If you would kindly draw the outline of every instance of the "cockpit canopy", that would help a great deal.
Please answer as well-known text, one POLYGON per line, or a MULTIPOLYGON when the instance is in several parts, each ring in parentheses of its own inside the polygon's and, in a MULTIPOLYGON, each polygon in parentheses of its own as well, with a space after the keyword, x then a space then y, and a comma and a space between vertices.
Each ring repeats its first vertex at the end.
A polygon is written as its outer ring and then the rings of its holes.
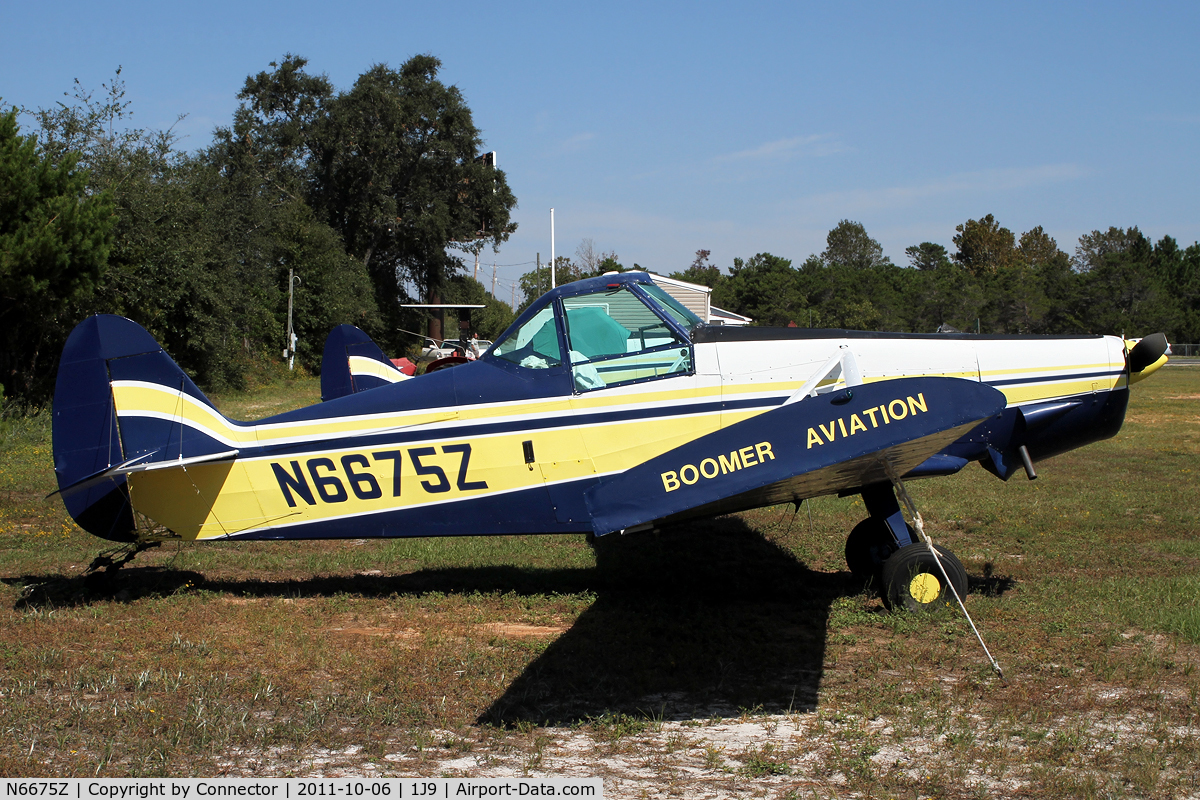
POLYGON ((491 350, 488 357, 502 359, 525 369, 542 371, 569 364, 575 391, 580 392, 692 372, 691 330, 702 322, 644 274, 628 274, 589 279, 564 286, 545 295, 510 328, 491 350))

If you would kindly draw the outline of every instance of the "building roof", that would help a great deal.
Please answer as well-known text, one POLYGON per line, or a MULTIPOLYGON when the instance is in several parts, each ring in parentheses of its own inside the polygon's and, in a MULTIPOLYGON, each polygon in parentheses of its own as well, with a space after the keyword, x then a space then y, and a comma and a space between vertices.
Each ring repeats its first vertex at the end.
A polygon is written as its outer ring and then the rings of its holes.
POLYGON ((713 306, 710 306, 710 320, 711 324, 720 324, 734 326, 744 326, 752 323, 754 319, 713 306))

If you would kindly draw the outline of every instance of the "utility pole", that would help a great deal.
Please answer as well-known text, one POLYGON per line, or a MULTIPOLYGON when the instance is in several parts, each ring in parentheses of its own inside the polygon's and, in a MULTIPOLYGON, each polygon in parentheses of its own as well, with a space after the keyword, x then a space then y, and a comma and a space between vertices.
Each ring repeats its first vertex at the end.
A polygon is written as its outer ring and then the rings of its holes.
POLYGON ((294 370, 294 363, 295 347, 298 340, 294 332, 293 321, 293 306, 294 288, 295 282, 301 279, 294 275, 294 268, 289 268, 288 316, 285 348, 283 352, 283 356, 288 362, 289 370, 294 370))
POLYGON ((555 263, 555 246, 554 223, 554 210, 552 207, 550 210, 551 236, 551 247, 552 245, 550 267, 551 289, 556 288, 555 263))
POLYGON ((493 268, 492 290, 491 292, 493 299, 495 296, 496 274, 496 264, 494 261, 493 268))
POLYGON ((479 261, 479 255, 477 251, 475 254, 475 260, 474 279, 478 281, 479 261))
POLYGON ((540 261, 540 252, 538 252, 536 256, 535 279, 536 277, 534 284, 540 292, 540 270, 541 266, 540 261))

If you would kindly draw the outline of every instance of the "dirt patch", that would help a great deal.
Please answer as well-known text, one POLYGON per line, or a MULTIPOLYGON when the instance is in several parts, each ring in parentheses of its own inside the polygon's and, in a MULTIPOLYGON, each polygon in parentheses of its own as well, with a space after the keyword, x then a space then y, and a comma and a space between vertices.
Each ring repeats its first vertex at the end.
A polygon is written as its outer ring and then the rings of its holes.
POLYGON ((356 626, 349 627, 337 627, 325 629, 331 632, 360 636, 371 636, 401 639, 418 639, 421 635, 420 631, 410 628, 399 629, 380 627, 356 626))
POLYGON ((519 623, 508 623, 497 622, 481 624, 477 628, 492 634, 507 638, 547 638, 559 636, 569 628, 565 625, 543 626, 519 623))

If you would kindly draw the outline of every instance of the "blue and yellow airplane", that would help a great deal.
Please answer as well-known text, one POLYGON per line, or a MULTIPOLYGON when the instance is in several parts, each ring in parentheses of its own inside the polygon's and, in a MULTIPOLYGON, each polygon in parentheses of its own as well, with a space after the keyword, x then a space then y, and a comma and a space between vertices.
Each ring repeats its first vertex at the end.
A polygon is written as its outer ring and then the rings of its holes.
POLYGON ((54 460, 61 496, 80 527, 114 541, 345 538, 550 533, 607 535, 828 494, 862 493, 869 515, 847 540, 847 560, 856 575, 881 578, 890 603, 920 609, 945 602, 948 579, 965 591, 966 573, 949 551, 941 551, 950 568, 943 573, 915 536, 894 494, 902 479, 953 474, 974 460, 1004 480, 1022 469, 1033 479, 1035 461, 1116 434, 1123 421, 1131 385, 1165 363, 1166 339, 1158 333, 1133 345, 1113 336, 982 336, 706 326, 642 272, 587 279, 557 288, 537 301, 476 361, 405 381, 361 330, 341 325, 327 341, 320 404, 249 423, 225 418, 143 328, 124 318, 105 315, 85 319, 70 336, 61 359, 54 401, 54 460))

